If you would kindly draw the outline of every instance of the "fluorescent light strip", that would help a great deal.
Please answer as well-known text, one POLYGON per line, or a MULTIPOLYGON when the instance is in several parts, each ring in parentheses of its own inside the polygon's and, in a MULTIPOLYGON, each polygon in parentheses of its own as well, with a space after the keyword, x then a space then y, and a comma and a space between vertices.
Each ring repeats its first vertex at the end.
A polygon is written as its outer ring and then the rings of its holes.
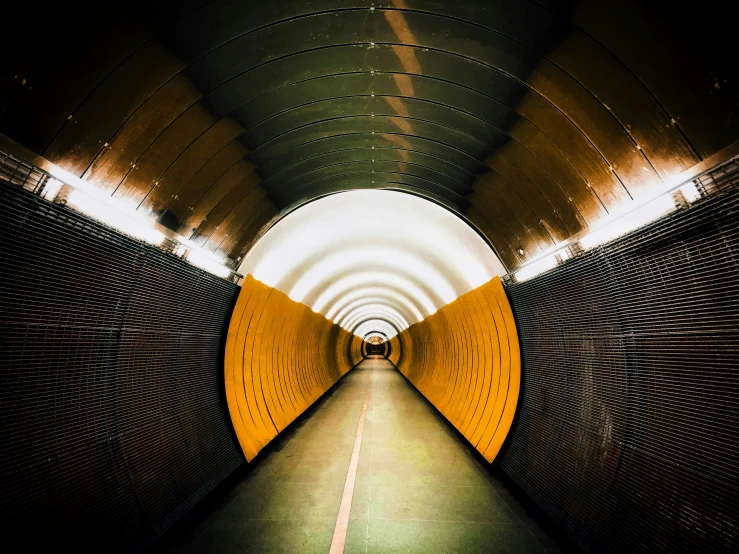
POLYGON ((157 246, 161 245, 165 237, 162 233, 146 225, 141 221, 121 211, 110 205, 79 190, 71 190, 66 203, 80 212, 90 217, 117 229, 123 233, 157 246))
POLYGON ((677 203, 674 195, 678 190, 689 204, 701 198, 701 194, 694 182, 689 182, 669 192, 656 196, 649 196, 649 200, 633 207, 628 211, 621 210, 620 214, 615 214, 602 220, 598 226, 585 234, 573 237, 559 244, 534 258, 513 273, 518 282, 525 281, 553 268, 559 263, 556 258, 559 254, 561 260, 570 258, 567 249, 569 245, 576 243, 584 250, 589 250, 616 239, 661 218, 677 209, 677 203))
POLYGON ((40 194, 45 200, 54 201, 66 185, 70 191, 66 198, 66 204, 73 209, 123 233, 156 246, 161 246, 167 236, 180 245, 175 251, 179 255, 187 253, 187 258, 192 264, 221 277, 228 277, 232 271, 222 264, 226 256, 217 256, 186 239, 167 230, 167 234, 157 229, 157 224, 151 210, 143 212, 134 204, 127 205, 124 201, 112 198, 108 193, 68 172, 45 159, 26 152, 32 160, 28 163, 37 167, 49 176, 40 194))
POLYGON ((581 246, 586 249, 590 249, 620 237, 677 209, 674 199, 671 194, 660 196, 605 225, 583 236, 579 241, 581 246))
MULTIPOLYGON (((74 187, 67 197, 67 204, 76 210, 113 228, 123 233, 146 242, 155 246, 161 246, 165 238, 164 234, 152 227, 153 223, 142 218, 137 213, 122 209, 116 202, 98 194, 94 195, 74 187)), ((222 264, 223 259, 215 256, 188 240, 178 237, 177 241, 188 249, 186 258, 191 264, 225 279, 232 271, 222 264)), ((48 193, 44 191, 44 196, 52 201, 63 185, 58 180, 50 179, 51 187, 48 193)))

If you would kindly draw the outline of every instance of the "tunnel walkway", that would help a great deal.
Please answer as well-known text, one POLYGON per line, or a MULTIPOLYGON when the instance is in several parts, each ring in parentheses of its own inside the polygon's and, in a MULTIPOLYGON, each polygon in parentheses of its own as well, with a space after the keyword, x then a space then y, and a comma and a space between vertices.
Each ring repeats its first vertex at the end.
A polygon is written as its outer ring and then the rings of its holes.
POLYGON ((329 552, 342 499, 363 406, 367 401, 344 552, 492 552, 541 553, 558 551, 551 539, 531 519, 437 413, 390 362, 380 356, 365 359, 334 388, 313 413, 287 432, 290 436, 257 460, 245 480, 198 526, 193 527, 172 551, 195 553, 218 552, 329 552))

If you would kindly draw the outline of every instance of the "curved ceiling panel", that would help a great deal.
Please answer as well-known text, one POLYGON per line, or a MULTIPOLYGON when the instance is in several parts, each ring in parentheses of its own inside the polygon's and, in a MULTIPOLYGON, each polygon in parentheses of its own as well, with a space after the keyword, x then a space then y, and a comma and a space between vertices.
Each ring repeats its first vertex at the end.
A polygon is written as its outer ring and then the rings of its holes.
POLYGON ((431 0, 332 0, 253 2, 234 0, 155 0, 118 7, 108 2, 89 12, 88 4, 67 3, 48 12, 19 14, 13 20, 39 22, 31 35, 21 25, 4 33, 10 60, 0 71, 0 131, 105 191, 131 209, 139 210, 203 247, 238 262, 260 234, 296 207, 333 192, 368 189, 394 189, 426 197, 461 215, 483 233, 509 271, 590 226, 739 139, 737 100, 726 56, 710 56, 711 36, 684 43, 685 24, 666 3, 605 0, 474 0, 458 2, 431 0))
POLYGON ((393 327, 383 320, 377 319, 373 320, 368 320, 355 330, 355 335, 362 337, 379 336, 386 340, 394 337, 398 333, 393 327))
POLYGON ((414 195, 391 191, 353 191, 328 196, 306 204, 284 217, 267 231, 246 256, 239 270, 283 291, 293 299, 304 303, 355 334, 365 335, 368 321, 384 321, 382 328, 368 329, 392 335, 423 319, 454 299, 505 271, 495 254, 480 236, 465 222, 442 207, 414 195))

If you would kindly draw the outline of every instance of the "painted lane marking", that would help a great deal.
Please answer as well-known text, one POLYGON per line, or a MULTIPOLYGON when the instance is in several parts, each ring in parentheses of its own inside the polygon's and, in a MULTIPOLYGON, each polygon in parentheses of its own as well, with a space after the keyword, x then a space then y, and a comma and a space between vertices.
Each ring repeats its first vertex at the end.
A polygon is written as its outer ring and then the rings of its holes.
POLYGON ((346 538, 355 483, 366 413, 370 394, 370 388, 368 386, 360 416, 356 433, 354 447, 346 478, 344 490, 337 518, 329 554, 343 554, 345 546, 346 538))

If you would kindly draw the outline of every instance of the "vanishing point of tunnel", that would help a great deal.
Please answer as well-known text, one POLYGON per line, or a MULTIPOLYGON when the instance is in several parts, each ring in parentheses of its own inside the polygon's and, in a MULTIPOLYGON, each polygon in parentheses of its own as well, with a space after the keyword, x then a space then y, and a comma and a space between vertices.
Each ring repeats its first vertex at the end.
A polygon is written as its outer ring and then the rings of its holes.
POLYGON ((9 0, 0 11, 0 520, 1 552, 182 553, 645 553, 739 553, 739 49, 730 4, 645 0, 170 0, 38 3, 9 0))

